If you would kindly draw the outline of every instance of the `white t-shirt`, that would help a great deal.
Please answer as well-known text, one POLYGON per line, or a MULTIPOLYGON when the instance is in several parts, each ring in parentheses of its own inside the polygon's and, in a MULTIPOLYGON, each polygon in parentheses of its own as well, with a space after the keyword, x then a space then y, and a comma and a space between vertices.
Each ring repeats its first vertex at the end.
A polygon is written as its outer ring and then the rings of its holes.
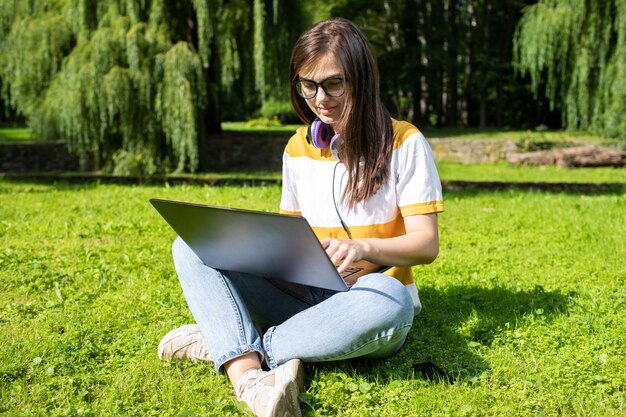
MULTIPOLYGON (((341 196, 347 180, 346 168, 333 157, 329 149, 318 149, 306 141, 306 127, 298 129, 288 142, 283 155, 283 178, 280 208, 281 213, 301 215, 307 219, 319 239, 330 237, 347 239, 347 235, 340 222, 335 206, 354 238, 376 237, 381 238, 395 237, 405 233, 403 217, 419 214, 441 213, 444 208, 440 181, 431 149, 421 132, 409 123, 392 119, 394 136, 388 182, 370 198, 351 209, 341 203, 341 196)), ((410 267, 393 267, 385 273, 397 278, 407 286, 412 295, 417 296, 410 267)))

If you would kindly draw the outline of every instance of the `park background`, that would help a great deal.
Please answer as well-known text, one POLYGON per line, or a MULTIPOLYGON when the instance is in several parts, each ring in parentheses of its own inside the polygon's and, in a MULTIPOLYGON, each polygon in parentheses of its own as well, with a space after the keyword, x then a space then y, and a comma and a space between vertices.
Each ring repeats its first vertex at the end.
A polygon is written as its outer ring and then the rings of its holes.
MULTIPOLYGON (((263 153, 261 144, 288 137, 298 123, 288 102, 288 61, 292 43, 307 26, 325 17, 340 16, 354 20, 370 39, 382 73, 381 92, 392 116, 414 122, 429 137, 514 140, 522 151, 593 143, 624 151, 626 121, 626 0, 464 1, 336 1, 0 0, 0 141, 62 141, 78 159, 77 168, 98 174, 75 183, 73 173, 4 175, 0 179, 0 414, 9 416, 140 415, 240 415, 227 382, 209 366, 159 362, 154 350, 165 332, 191 320, 174 273, 169 248, 175 235, 147 203, 153 196, 276 212, 280 194, 280 171, 237 166, 230 174, 211 172, 211 157, 219 142, 249 139, 248 152, 263 153), (107 174, 131 180, 129 185, 109 184, 107 174), (187 179, 186 185, 174 186, 173 177, 187 179)), ((625 169, 609 167, 566 169, 554 166, 528 167, 503 162, 468 164, 438 160, 447 209, 440 217, 441 251, 435 264, 414 268, 424 306, 401 353, 386 361, 307 365, 307 390, 300 398, 306 416, 531 415, 619 416, 625 413, 626 360, 625 169)))
POLYGON ((65 140, 72 151, 80 156, 82 167, 121 174, 140 173, 148 175, 206 170, 212 141, 221 130, 223 121, 247 121, 256 126, 299 123, 290 105, 288 65, 292 45, 303 30, 322 18, 341 16, 354 20, 369 38, 381 72, 381 94, 392 116, 410 121, 427 133, 433 127, 544 131, 551 128, 587 132, 624 143, 626 136, 626 7, 623 0, 500 1, 478 0, 414 1, 255 1, 77 0, 30 1, 1 0, 0 13, 0 120, 6 125, 27 124, 36 140, 65 140))

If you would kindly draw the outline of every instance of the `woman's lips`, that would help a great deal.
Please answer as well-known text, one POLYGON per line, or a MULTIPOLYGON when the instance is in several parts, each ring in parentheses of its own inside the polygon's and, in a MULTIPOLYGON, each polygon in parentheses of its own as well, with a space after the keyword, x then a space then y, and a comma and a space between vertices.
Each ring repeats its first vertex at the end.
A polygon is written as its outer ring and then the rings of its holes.
POLYGON ((318 107, 318 110, 319 114, 324 115, 328 115, 332 113, 335 109, 335 107, 318 107))

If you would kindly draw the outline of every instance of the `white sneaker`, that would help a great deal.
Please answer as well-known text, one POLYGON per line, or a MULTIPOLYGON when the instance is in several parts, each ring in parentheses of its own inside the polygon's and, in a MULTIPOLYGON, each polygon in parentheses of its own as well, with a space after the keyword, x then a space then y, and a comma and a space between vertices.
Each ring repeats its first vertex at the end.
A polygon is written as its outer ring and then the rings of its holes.
POLYGON ((243 375, 237 385, 236 392, 237 398, 246 404, 256 417, 301 417, 301 412, 298 401, 298 396, 301 388, 296 381, 300 380, 303 384, 304 377, 300 360, 294 360, 271 371, 252 370, 243 375))
POLYGON ((196 324, 187 324, 172 330, 163 337, 158 347, 158 355, 160 359, 167 360, 190 360, 194 362, 202 361, 207 362, 213 361, 206 346, 204 337, 198 325, 196 324))
POLYGON ((304 370, 300 359, 293 359, 278 367, 271 371, 270 372, 274 373, 276 381, 291 381, 295 383, 298 388, 299 392, 304 391, 304 370))

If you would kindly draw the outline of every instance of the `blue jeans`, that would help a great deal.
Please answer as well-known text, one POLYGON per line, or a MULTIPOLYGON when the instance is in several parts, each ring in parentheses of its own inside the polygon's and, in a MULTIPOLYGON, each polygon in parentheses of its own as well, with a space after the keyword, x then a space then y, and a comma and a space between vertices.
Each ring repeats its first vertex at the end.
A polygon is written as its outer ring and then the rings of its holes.
POLYGON ((173 245, 173 257, 184 295, 193 316, 202 331, 217 371, 227 361, 250 352, 258 352, 261 359, 272 369, 296 357, 306 362, 332 361, 360 357, 380 358, 393 355, 401 348, 411 327, 414 315, 413 301, 401 282, 385 274, 372 274, 362 277, 348 292, 339 292, 263 278, 248 274, 218 270, 208 267, 196 256, 182 239, 178 238, 173 245))

